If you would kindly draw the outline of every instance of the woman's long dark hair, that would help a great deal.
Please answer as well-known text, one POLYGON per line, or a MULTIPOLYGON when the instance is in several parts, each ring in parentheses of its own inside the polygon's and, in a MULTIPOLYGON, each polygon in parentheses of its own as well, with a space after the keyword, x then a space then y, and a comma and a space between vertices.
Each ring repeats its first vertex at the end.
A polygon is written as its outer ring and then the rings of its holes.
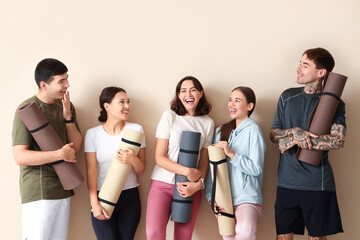
MULTIPOLYGON (((244 95, 248 104, 251 103, 255 104, 254 105, 252 109, 248 112, 248 116, 249 118, 255 108, 256 101, 256 97, 254 92, 251 88, 242 86, 241 86, 233 89, 232 92, 237 91, 235 90, 241 91, 244 95)), ((232 131, 233 130, 236 128, 236 119, 232 119, 232 120, 222 125, 219 130, 220 134, 220 141, 228 141, 229 138, 232 131)))
POLYGON ((100 109, 101 107, 100 115, 97 119, 101 122, 106 122, 108 117, 107 114, 106 110, 104 106, 105 103, 111 103, 114 97, 118 92, 122 92, 126 93, 126 92, 123 88, 110 86, 112 87, 107 87, 103 89, 100 95, 99 99, 100 109))
POLYGON ((171 102, 171 110, 172 110, 177 114, 182 116, 186 114, 186 110, 184 106, 178 96, 180 92, 181 86, 183 82, 187 80, 191 80, 193 83, 195 88, 199 91, 203 91, 203 95, 200 99, 195 111, 195 116, 201 116, 206 115, 210 112, 212 107, 210 103, 207 100, 206 95, 205 97, 205 92, 199 80, 192 76, 187 76, 180 80, 176 87, 175 96, 171 102))

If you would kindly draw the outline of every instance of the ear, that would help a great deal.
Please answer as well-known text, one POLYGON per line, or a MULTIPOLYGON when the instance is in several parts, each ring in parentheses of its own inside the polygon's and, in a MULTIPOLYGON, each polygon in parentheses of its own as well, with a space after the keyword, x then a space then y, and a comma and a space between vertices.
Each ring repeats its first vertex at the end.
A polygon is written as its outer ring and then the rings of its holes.
POLYGON ((253 104, 252 102, 248 104, 248 111, 251 111, 254 107, 254 102, 253 104))
POLYGON ((201 93, 201 97, 199 98, 202 98, 204 93, 204 91, 202 90, 199 92, 201 93))
POLYGON ((40 85, 40 89, 46 90, 47 88, 47 84, 43 81, 41 81, 39 85, 40 85))
POLYGON ((318 77, 321 78, 322 78, 326 75, 327 71, 326 69, 322 69, 318 71, 318 77))
POLYGON ((109 110, 110 104, 108 103, 104 103, 104 106, 105 110, 109 110))

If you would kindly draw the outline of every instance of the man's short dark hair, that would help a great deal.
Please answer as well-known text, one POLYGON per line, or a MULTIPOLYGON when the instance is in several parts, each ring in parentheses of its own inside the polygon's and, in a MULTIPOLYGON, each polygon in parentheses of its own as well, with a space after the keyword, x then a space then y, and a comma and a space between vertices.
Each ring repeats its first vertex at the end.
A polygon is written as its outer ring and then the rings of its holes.
POLYGON ((335 65, 335 63, 334 59, 330 53, 330 52, 323 48, 318 47, 320 48, 315 48, 306 50, 303 54, 304 55, 306 54, 308 59, 312 60, 315 64, 317 69, 325 69, 327 70, 327 74, 332 71, 335 65))
POLYGON ((47 83, 50 83, 53 79, 54 76, 64 74, 68 72, 68 68, 60 61, 56 59, 50 58, 46 58, 39 62, 36 67, 35 72, 35 80, 39 88, 40 88, 40 82, 43 81, 47 83))

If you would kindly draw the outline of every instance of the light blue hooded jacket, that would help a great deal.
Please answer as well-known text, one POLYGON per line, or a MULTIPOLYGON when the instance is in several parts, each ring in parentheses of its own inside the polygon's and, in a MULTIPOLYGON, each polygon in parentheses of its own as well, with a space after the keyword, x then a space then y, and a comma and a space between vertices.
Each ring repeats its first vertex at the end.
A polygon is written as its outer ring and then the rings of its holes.
MULTIPOLYGON (((250 203, 262 205, 262 196, 261 191, 263 179, 264 165, 264 156, 266 147, 261 130, 255 121, 251 118, 247 118, 234 130, 232 131, 228 141, 229 146, 232 151, 235 152, 235 156, 232 160, 227 156, 227 163, 230 181, 233 204, 235 206, 244 203, 250 203)), ((211 199, 212 183, 210 166, 209 168, 205 184, 206 186, 206 197, 209 202, 211 199)), ((215 130, 215 135, 213 139, 213 143, 216 143, 220 141, 220 131, 219 133, 220 126, 215 130)))

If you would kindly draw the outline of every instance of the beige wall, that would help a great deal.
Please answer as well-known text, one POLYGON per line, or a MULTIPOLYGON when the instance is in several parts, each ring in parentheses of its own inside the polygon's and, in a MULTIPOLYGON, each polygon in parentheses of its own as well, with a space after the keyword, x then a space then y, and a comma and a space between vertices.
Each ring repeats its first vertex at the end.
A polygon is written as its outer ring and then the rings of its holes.
MULTIPOLYGON (((98 113, 97 100, 100 92, 104 87, 112 85, 124 87, 133 101, 130 120, 144 126, 147 140, 147 170, 139 179, 141 184, 142 215, 136 239, 145 239, 145 214, 150 175, 154 164, 154 138, 156 127, 162 113, 168 108, 177 82, 185 75, 193 75, 200 79, 213 105, 213 110, 210 115, 218 125, 228 119, 226 104, 231 89, 239 85, 251 86, 257 94, 258 101, 254 116, 263 130, 267 146, 263 191, 264 199, 264 212, 258 232, 259 240, 274 239, 275 234, 273 209, 277 178, 276 173, 279 154, 276 145, 269 142, 268 135, 279 94, 286 88, 296 86, 296 68, 303 51, 308 48, 321 46, 327 48, 335 56, 336 64, 334 71, 349 76, 343 96, 347 109, 347 143, 342 151, 333 151, 330 155, 336 178, 338 198, 346 233, 328 238, 353 240, 358 238, 360 231, 358 226, 360 212, 357 206, 359 199, 359 163, 356 149, 360 133, 357 125, 360 115, 357 105, 360 101, 359 93, 360 33, 360 1, 317 0, 291 1, 287 0, 223 1, 200 0, 196 1, 144 1, 67 1, 14 1, 0 0, 0 57, 2 92, 0 96, 2 109, 1 126, 2 137, 1 141, 2 165, 0 172, 1 239, 21 239, 21 207, 18 186, 19 169, 13 160, 11 149, 11 136, 12 120, 16 105, 37 91, 32 75, 37 62, 48 56, 62 60, 69 68, 71 100, 76 106, 82 132, 98 124, 97 119, 98 113)), ((81 184, 72 200, 71 216, 68 239, 95 239, 89 216, 89 203, 86 184, 81 184)), ((203 200, 193 239, 219 239, 216 220, 203 200)), ((85 174, 84 154, 80 153, 78 157, 79 166, 85 174)), ((168 239, 172 239, 170 223, 168 239)))

